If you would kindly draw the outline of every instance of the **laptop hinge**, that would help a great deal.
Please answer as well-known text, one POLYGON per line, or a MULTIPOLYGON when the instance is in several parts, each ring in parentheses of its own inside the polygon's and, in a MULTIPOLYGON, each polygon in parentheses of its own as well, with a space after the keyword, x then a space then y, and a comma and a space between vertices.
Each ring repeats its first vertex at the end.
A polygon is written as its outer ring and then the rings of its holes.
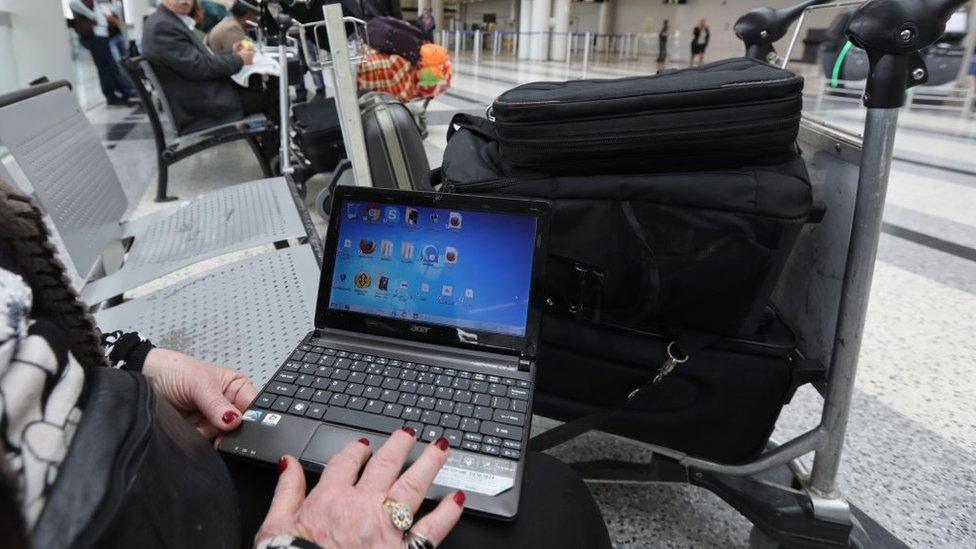
POLYGON ((531 368, 532 362, 530 359, 523 357, 525 356, 520 356, 518 360, 518 370, 522 372, 529 372, 531 368))

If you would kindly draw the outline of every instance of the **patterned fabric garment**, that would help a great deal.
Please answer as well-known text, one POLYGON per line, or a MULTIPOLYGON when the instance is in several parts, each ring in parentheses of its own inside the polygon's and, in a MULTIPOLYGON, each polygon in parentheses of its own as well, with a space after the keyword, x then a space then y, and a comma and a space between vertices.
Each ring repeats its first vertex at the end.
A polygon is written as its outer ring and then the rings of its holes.
MULTIPOLYGON (((44 507, 47 495, 54 484, 60 467, 83 413, 83 404, 80 400, 85 382, 84 369, 68 351, 62 332, 52 321, 31 317, 32 297, 30 288, 19 275, 0 268, 0 435, 7 472, 15 476, 19 499, 27 528, 32 528, 44 507)), ((102 336, 111 367, 139 371, 153 344, 136 333, 113 332, 102 336)))

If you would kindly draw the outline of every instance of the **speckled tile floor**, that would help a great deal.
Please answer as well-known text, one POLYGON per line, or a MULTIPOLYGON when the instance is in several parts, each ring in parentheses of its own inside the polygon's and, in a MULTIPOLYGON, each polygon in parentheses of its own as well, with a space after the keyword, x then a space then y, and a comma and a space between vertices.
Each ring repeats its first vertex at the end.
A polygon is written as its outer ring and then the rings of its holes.
MULTIPOLYGON (((921 166, 910 155, 894 165, 885 220, 939 241, 910 240, 886 233, 882 237, 840 481, 843 491, 856 504, 911 547, 973 548, 976 544, 976 377, 976 261, 971 254, 976 246, 976 174, 921 166)), ((705 491, 687 486, 591 485, 617 547, 745 547, 748 542, 750 524, 717 497, 705 491)), ((478 66, 459 61, 452 93, 431 104, 428 154, 435 166, 443 153, 445 126, 453 111, 482 112, 490 98, 518 82, 579 77, 563 64, 485 60, 478 66)), ((227 183, 261 176, 246 147, 233 143, 175 165, 171 173, 171 192, 185 198, 227 183)), ((107 143, 137 214, 159 207, 150 200, 155 173, 151 142, 137 125, 128 138, 107 143)), ((911 131, 910 126, 939 127, 939 118, 921 111, 910 113, 898 141, 937 162, 972 162, 976 121, 954 120, 952 128, 969 138, 941 138, 929 131, 911 131)), ((645 446, 609 435, 591 433, 552 451, 566 461, 607 457, 641 460, 651 455, 645 446)), ((801 389, 780 417, 775 435, 781 441, 814 425, 819 416, 821 398, 809 387, 801 389)), ((644 61, 591 67, 590 77, 607 77, 650 71, 654 65, 644 61)), ((89 113, 93 122, 107 129, 130 113, 99 107, 89 113)), ((850 126, 859 114, 855 110, 835 109, 822 114, 850 126)), ((161 285, 211 266, 240 258, 225 257, 176 273, 161 285)), ((316 177, 308 193, 311 199, 324 180, 316 177)), ((551 427, 553 421, 536 417, 535 428, 551 427)))

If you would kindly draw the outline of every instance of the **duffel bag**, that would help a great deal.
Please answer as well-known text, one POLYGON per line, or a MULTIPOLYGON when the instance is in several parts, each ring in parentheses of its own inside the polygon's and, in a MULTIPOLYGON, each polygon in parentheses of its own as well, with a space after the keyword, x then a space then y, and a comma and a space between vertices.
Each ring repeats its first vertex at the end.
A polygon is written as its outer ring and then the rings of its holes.
POLYGON ((639 328, 658 327, 693 329, 720 335, 752 334, 802 226, 807 222, 812 206, 811 188, 804 163, 797 155, 777 165, 707 171, 608 175, 557 175, 510 169, 501 161, 500 145, 479 129, 489 124, 485 120, 457 114, 451 132, 440 171, 432 176, 445 192, 511 195, 549 199, 552 203, 551 231, 545 287, 551 310, 565 312, 580 320, 639 328))
POLYGON ((795 74, 749 58, 735 58, 681 70, 663 71, 656 75, 604 80, 574 80, 563 82, 535 82, 513 88, 497 97, 488 112, 504 161, 514 167, 542 169, 549 173, 618 173, 730 167, 782 163, 792 157, 801 115, 803 79, 795 74))
MULTIPOLYGON (((742 463, 756 456, 765 448, 781 410, 798 387, 824 378, 823 365, 803 360, 794 350, 795 336, 773 312, 768 310, 755 334, 744 338, 720 338, 689 356, 687 362, 678 365, 658 383, 644 387, 667 357, 667 348, 673 338, 658 332, 641 332, 608 326, 595 326, 548 314, 543 320, 533 410, 536 414, 572 423, 617 410, 591 426, 597 429, 653 444, 697 457, 727 463, 742 463), (639 388, 639 392, 622 410, 618 406, 639 388)), ((552 442, 572 438, 575 431, 552 442)), ((530 443, 536 448, 542 437, 530 443)))
POLYGON ((398 55, 407 59, 412 63, 417 63, 420 58, 420 51, 424 41, 422 32, 418 28, 407 22, 396 18, 383 16, 370 19, 366 25, 367 41, 370 47, 385 53, 398 55))

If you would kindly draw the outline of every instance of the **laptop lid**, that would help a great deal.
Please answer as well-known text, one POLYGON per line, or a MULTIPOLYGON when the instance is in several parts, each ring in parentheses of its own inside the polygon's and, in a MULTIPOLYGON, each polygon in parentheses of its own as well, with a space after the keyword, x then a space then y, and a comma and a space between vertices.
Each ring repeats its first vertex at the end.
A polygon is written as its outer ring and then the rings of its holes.
POLYGON ((548 237, 549 205, 543 201, 340 186, 334 194, 316 310, 316 325, 437 344, 531 357, 536 355, 542 306, 544 301, 542 282, 548 237))

